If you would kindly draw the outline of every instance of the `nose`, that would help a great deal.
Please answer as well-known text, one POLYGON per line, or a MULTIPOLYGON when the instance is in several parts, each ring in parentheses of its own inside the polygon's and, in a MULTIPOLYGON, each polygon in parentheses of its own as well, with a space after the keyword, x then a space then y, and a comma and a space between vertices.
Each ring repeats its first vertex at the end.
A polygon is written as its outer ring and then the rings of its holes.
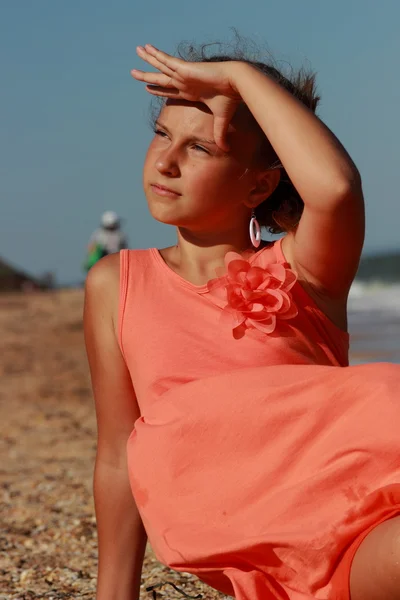
POLYGON ((156 169, 162 174, 171 177, 178 177, 180 173, 177 154, 172 148, 168 148, 158 155, 155 165, 156 169))

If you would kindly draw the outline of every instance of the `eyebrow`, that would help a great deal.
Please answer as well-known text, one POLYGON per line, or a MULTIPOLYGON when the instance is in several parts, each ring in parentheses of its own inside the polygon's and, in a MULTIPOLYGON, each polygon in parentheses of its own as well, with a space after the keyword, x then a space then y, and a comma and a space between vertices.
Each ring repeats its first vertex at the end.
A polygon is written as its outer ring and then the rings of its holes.
MULTIPOLYGON (((214 140, 203 138, 196 136, 193 135, 189 137, 191 140, 200 142, 216 146, 217 145, 214 140)), ((171 134, 170 130, 162 123, 161 122, 157 120, 155 124, 161 128, 166 130, 167 132, 171 134)))

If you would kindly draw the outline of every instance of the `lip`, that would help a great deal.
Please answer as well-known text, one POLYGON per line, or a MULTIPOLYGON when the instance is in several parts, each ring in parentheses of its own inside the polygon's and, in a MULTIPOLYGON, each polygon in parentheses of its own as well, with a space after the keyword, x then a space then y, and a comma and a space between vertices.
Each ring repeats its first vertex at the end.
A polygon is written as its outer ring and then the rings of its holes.
POLYGON ((158 184, 151 184, 151 188, 153 192, 160 196, 174 198, 179 197, 181 194, 165 186, 158 184))

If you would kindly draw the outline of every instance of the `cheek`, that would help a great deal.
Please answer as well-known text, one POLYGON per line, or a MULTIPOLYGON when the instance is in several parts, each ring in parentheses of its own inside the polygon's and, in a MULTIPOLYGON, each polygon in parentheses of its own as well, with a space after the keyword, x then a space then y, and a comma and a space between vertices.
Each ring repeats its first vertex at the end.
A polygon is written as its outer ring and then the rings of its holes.
POLYGON ((221 196, 230 195, 242 195, 244 190, 240 178, 243 172, 239 166, 235 164, 221 164, 221 162, 214 162, 210 160, 201 165, 197 164, 187 166, 184 173, 185 189, 192 197, 205 196, 210 199, 216 196, 221 200, 221 196))
POLYGON ((191 196, 195 197, 203 195, 210 183, 214 178, 212 165, 203 164, 203 165, 188 163, 182 173, 185 193, 191 196))
POLYGON ((153 143, 153 141, 149 146, 147 151, 145 157, 143 165, 143 174, 144 180, 146 180, 146 176, 151 170, 154 166, 155 160, 156 160, 155 155, 155 151, 153 143))

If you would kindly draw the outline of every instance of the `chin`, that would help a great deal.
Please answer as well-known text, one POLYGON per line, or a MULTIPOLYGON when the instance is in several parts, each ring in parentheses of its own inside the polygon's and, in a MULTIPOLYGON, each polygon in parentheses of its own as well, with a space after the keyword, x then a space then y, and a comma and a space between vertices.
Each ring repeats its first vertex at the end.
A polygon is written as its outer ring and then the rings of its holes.
POLYGON ((168 225, 177 226, 181 226, 181 219, 179 219, 178 211, 174 210, 169 207, 163 206, 157 203, 149 202, 149 210, 152 217, 157 221, 168 225))

